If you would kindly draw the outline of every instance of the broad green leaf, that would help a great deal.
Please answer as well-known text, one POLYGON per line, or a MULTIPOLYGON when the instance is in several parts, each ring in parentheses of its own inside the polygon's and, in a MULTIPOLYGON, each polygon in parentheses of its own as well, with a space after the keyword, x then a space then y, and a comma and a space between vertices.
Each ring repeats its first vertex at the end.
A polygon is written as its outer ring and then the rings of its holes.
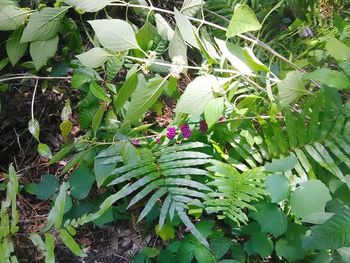
POLYGON ((283 238, 279 240, 278 240, 275 247, 276 252, 279 257, 282 257, 288 260, 288 262, 292 262, 297 260, 299 259, 303 259, 305 255, 305 253, 301 246, 301 242, 300 238, 296 239, 289 239, 283 238))
POLYGON ((261 71, 270 72, 270 69, 266 66, 256 57, 251 48, 247 47, 246 46, 243 50, 243 53, 246 59, 246 61, 251 68, 256 71, 261 71))
POLYGON ((326 44, 326 49, 330 55, 340 62, 348 60, 350 60, 350 47, 349 47, 335 38, 331 36, 326 44))
POLYGON ((320 213, 325 211, 326 204, 331 198, 328 188, 319 180, 311 180, 302 183, 291 195, 291 208, 294 213, 299 217, 303 218, 316 213, 320 213))
POLYGON ((142 86, 146 85, 146 80, 142 74, 137 75, 137 72, 133 72, 126 80, 123 85, 119 91, 116 99, 114 105, 116 112, 119 113, 119 112, 138 86, 142 86))
POLYGON ((105 105, 102 104, 98 110, 96 112, 92 120, 92 125, 91 125, 93 133, 94 133, 94 137, 96 137, 97 132, 100 127, 100 126, 102 122, 103 118, 106 108, 105 110, 105 105))
MULTIPOLYGON (((186 66, 187 64, 187 47, 185 42, 178 28, 176 28, 172 38, 170 41, 168 51, 170 57, 172 61, 177 61, 178 64, 186 66)), ((184 68, 181 73, 186 73, 186 68, 184 68)))
POLYGON ((97 68, 101 66, 111 57, 113 57, 114 56, 101 48, 94 48, 82 54, 76 56, 83 65, 87 67, 93 68, 97 68))
POLYGON ((311 227, 311 233, 306 235, 303 240, 303 249, 315 249, 319 250, 328 249, 336 249, 350 246, 350 209, 346 207, 339 211, 327 221, 324 224, 311 227))
POLYGON ((162 93, 167 79, 157 77, 152 79, 144 86, 138 86, 131 98, 131 101, 128 107, 126 115, 123 122, 122 127, 125 127, 140 119, 152 106, 158 99, 162 93))
POLYGON ((18 4, 16 0, 2 0, 0 3, 0 9, 4 8, 5 7, 10 5, 14 6, 18 6, 18 4))
POLYGON ((94 81, 90 83, 90 91, 95 97, 108 103, 112 102, 111 101, 111 100, 108 96, 106 90, 101 87, 97 82, 94 81))
MULTIPOLYGON (((153 41, 157 35, 157 30, 147 19, 144 23, 143 27, 136 33, 136 38, 139 45, 141 49, 142 49, 145 51, 149 50, 150 47, 149 46, 151 41, 153 41)), ((140 55, 141 57, 144 56, 140 51, 136 51, 136 53, 140 55)))
POLYGON ((72 168, 76 165, 89 153, 90 153, 93 148, 91 148, 84 151, 78 153, 74 155, 72 159, 69 160, 69 161, 63 169, 62 168, 61 174, 65 174, 66 173, 72 168))
POLYGON ((20 43, 20 40, 23 32, 23 28, 21 27, 16 30, 11 34, 6 42, 6 50, 9 58, 13 66, 22 58, 26 51, 28 46, 28 43, 20 43))
POLYGON ((74 144, 72 143, 68 143, 62 146, 60 151, 58 152, 52 157, 48 163, 48 165, 51 165, 61 160, 69 154, 74 148, 74 144))
POLYGON ((154 258, 158 256, 160 252, 160 251, 154 248, 149 247, 145 247, 141 250, 140 254, 142 254, 146 256, 148 258, 154 258))
POLYGON ((218 120, 222 115, 224 110, 224 99, 223 97, 221 98, 216 98, 210 101, 205 105, 204 112, 205 119, 209 128, 211 128, 218 120))
POLYGON ((39 143, 37 149, 39 154, 44 157, 49 159, 52 158, 52 155, 50 147, 47 144, 39 143))
POLYGON ((103 19, 99 20, 93 20, 88 22, 94 30, 101 45, 109 49, 116 51, 122 51, 132 49, 140 49, 136 39, 135 34, 131 25, 126 22, 122 20, 116 19, 103 19))
POLYGON ((338 89, 339 90, 346 89, 350 89, 350 78, 346 76, 343 72, 334 70, 331 70, 326 68, 322 68, 310 73, 305 74, 304 77, 306 79, 312 79, 321 83, 327 86, 338 89))
POLYGON ((186 16, 193 17, 200 11, 204 3, 204 1, 202 0, 184 0, 183 3, 181 10, 181 13, 186 16))
POLYGON ((194 116, 198 116, 203 113, 206 104, 210 101, 214 99, 214 96, 213 92, 215 88, 219 88, 224 82, 224 79, 217 77, 213 75, 209 75, 205 76, 200 76, 195 79, 188 85, 183 94, 180 98, 176 107, 175 112, 178 113, 186 113, 194 116))
POLYGON ((275 174, 268 176, 266 179, 266 189, 271 198, 271 202, 273 203, 277 203, 287 198, 290 192, 291 187, 289 181, 286 176, 285 176, 281 174, 275 174))
POLYGON ((268 235, 260 232, 257 232, 252 234, 250 238, 244 245, 244 250, 249 254, 247 255, 259 254, 262 258, 266 257, 272 253, 273 249, 273 243, 268 237, 268 235))
POLYGON ((122 155, 124 164, 129 165, 131 165, 139 163, 141 160, 136 148, 129 142, 127 142, 129 141, 125 142, 122 148, 122 155))
POLYGON ((15 30, 19 27, 24 24, 26 18, 29 14, 30 12, 20 9, 14 5, 8 5, 0 9, 0 30, 3 31, 15 30))
POLYGON ((197 40, 195 34, 195 29, 188 18, 187 18, 183 15, 175 8, 175 18, 177 27, 178 27, 183 39, 190 45, 195 48, 200 49, 198 45, 197 40))
POLYGON ((73 238, 66 229, 61 229, 60 232, 60 237, 63 242, 69 249, 72 252, 77 256, 81 256, 80 257, 84 256, 84 254, 79 246, 73 238))
POLYGON ((167 21, 158 13, 154 15, 155 20, 157 29, 159 35, 166 35, 169 42, 173 37, 174 35, 174 30, 170 27, 167 21))
POLYGON ((252 73, 252 70, 246 62, 246 56, 245 56, 242 48, 238 46, 228 42, 219 39, 215 39, 216 42, 218 46, 224 57, 228 58, 227 59, 235 69, 239 72, 243 74, 248 74, 252 73))
POLYGON ((42 41, 31 42, 30 47, 30 53, 34 63, 36 70, 38 70, 47 63, 48 59, 49 59, 54 56, 57 50, 58 46, 59 38, 57 34, 56 36, 51 39, 42 41))
POLYGON ((284 107, 294 102, 302 96, 306 94, 307 94, 304 84, 303 79, 303 77, 301 73, 297 71, 292 71, 287 74, 286 78, 277 84, 280 98, 280 102, 283 107, 284 107))
POLYGON ((73 6, 85 12, 96 12, 102 9, 107 6, 110 2, 110 0, 68 0, 64 0, 65 3, 69 5, 73 6))
POLYGON ((71 196, 77 199, 81 200, 85 198, 86 198, 90 191, 94 182, 95 182, 95 177, 89 169, 85 167, 81 167, 77 169, 69 176, 68 180, 67 180, 71 188, 71 196))
POLYGON ((254 212, 250 212, 250 216, 258 222, 261 228, 261 231, 265 233, 272 233, 276 238, 286 232, 287 228, 287 219, 285 214, 279 208, 277 204, 268 203, 267 201, 261 201, 253 207, 258 211, 254 212))
POLYGON ((168 224, 164 224, 160 230, 157 224, 155 227, 155 230, 157 235, 160 236, 163 241, 167 241, 175 238, 175 229, 172 225, 168 224))
POLYGON ((231 246, 232 242, 230 239, 224 236, 214 236, 209 239, 210 248, 214 256, 217 260, 221 259, 228 251, 231 246))
POLYGON ((298 161, 296 157, 291 155, 290 156, 280 159, 274 159, 271 163, 267 163, 265 166, 265 170, 268 172, 274 173, 279 172, 286 172, 293 169, 296 165, 298 161))
POLYGON ((208 248, 207 248, 203 246, 200 246, 196 247, 195 251, 194 251, 197 262, 206 263, 215 263, 216 261, 214 257, 208 248))
MULTIPOLYGON (((56 8, 47 7, 42 9, 42 10, 31 15, 28 24, 24 30, 21 40, 22 44, 24 42, 43 41, 52 39, 56 36, 61 22, 65 14, 69 7, 56 8)), ((44 51, 45 49, 41 50, 44 51)))
POLYGON ((73 123, 71 121, 67 120, 63 121, 60 125, 60 130, 62 135, 65 140, 71 132, 73 127, 73 123))
POLYGON ((59 186, 59 182, 57 178, 53 175, 49 174, 46 174, 42 176, 41 181, 37 186, 37 198, 39 198, 41 200, 47 200, 58 190, 59 186))
POLYGON ((262 26, 257 19, 254 13, 250 8, 248 5, 244 4, 240 5, 237 5, 235 8, 234 13, 229 25, 226 35, 227 37, 231 37, 244 33, 251 31, 255 31, 260 30, 262 26))
POLYGON ((35 119, 33 120, 31 119, 28 123, 28 129, 29 131, 38 142, 39 142, 40 130, 39 122, 35 119))

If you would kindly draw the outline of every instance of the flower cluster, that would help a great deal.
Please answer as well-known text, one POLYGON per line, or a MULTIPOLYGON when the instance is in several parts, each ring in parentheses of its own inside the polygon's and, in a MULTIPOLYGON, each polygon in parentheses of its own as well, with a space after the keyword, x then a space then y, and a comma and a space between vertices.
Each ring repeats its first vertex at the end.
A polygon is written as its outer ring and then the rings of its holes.
POLYGON ((190 137, 192 133, 190 129, 188 124, 185 124, 181 126, 180 129, 182 134, 184 138, 188 138, 190 137))
POLYGON ((168 129, 167 127, 166 135, 168 139, 173 139, 176 135, 176 128, 174 127, 169 127, 168 129))

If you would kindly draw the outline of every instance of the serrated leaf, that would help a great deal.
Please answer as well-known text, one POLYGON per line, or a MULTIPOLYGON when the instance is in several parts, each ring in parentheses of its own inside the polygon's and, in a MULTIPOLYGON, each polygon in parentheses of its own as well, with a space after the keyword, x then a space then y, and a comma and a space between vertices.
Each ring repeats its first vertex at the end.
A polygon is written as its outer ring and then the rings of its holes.
POLYGON ((204 114, 206 122, 207 122, 208 128, 211 128, 218 120, 222 115, 224 110, 224 98, 216 98, 210 101, 205 105, 204 114))
POLYGON ((122 20, 116 19, 102 19, 100 20, 93 20, 88 22, 94 30, 100 43, 106 48, 116 51, 122 51, 132 49, 140 49, 136 39, 135 34, 130 24, 122 20))
POLYGON ((68 180, 67 180, 71 188, 71 196, 75 198, 81 200, 87 197, 95 181, 95 177, 89 169, 85 167, 81 167, 77 169, 69 176, 68 180))
POLYGON ((9 59, 11 62, 13 66, 22 58, 26 51, 28 46, 28 43, 20 43, 20 41, 23 31, 23 27, 16 29, 12 34, 11 34, 6 42, 6 49, 9 59))
POLYGON ((48 59, 49 59, 54 56, 57 50, 58 46, 59 38, 57 34, 56 36, 51 39, 48 40, 31 42, 30 45, 30 53, 34 63, 36 70, 38 70, 47 63, 48 59))
MULTIPOLYGON (((52 39, 56 36, 61 22, 65 14, 69 7, 56 8, 47 7, 42 9, 42 10, 31 15, 28 23, 23 33, 21 40, 22 44, 24 42, 43 41, 52 39)), ((42 49, 43 52, 46 49, 42 49)))
POLYGON ((85 12, 96 12, 106 7, 110 2, 109 0, 101 0, 95 1, 97 0, 64 0, 65 3, 69 5, 71 5, 85 12))
POLYGON ((3 31, 15 30, 19 27, 24 24, 26 18, 29 14, 30 12, 22 10, 14 5, 8 5, 0 9, 0 30, 3 31))
POLYGON ((112 102, 111 101, 111 100, 108 96, 106 90, 101 87, 97 82, 94 81, 90 83, 90 91, 95 97, 108 103, 112 102))
POLYGON ((152 79, 144 86, 138 86, 131 98, 131 100, 126 113, 122 127, 125 127, 140 119, 153 104, 155 103, 162 93, 166 80, 162 78, 157 77, 152 79))
POLYGON ((224 256, 228 251, 231 246, 232 242, 230 239, 224 236, 213 236, 213 237, 209 239, 209 242, 211 250, 215 258, 218 260, 224 256))
POLYGON ((39 154, 44 157, 49 159, 52 158, 52 155, 50 147, 47 144, 39 143, 37 149, 39 154))
POLYGON ((253 11, 254 10, 251 10, 249 6, 245 4, 241 4, 243 5, 237 5, 234 11, 234 13, 229 25, 228 28, 226 35, 227 37, 231 37, 244 33, 251 31, 255 31, 260 30, 262 26, 257 19, 253 11))
POLYGON ((87 67, 93 68, 97 68, 101 66, 111 57, 113 57, 114 56, 101 48, 94 48, 82 54, 76 56, 83 65, 87 67))
POLYGON ((284 107, 294 102, 302 96, 306 94, 307 93, 304 85, 303 78, 302 74, 300 72, 296 71, 292 71, 287 74, 286 78, 277 84, 280 98, 280 102, 283 107, 284 107))

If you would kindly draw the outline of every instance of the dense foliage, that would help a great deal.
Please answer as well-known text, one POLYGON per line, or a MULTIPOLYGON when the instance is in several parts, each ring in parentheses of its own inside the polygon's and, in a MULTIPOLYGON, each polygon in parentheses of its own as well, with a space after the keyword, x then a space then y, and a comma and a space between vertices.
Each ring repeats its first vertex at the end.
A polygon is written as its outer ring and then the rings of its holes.
MULTIPOLYGON (((37 233, 26 233, 48 262, 55 262, 55 244, 63 242, 75 256, 89 258, 89 252, 74 239, 82 225, 93 224, 99 227, 127 219, 148 225, 145 230, 162 238, 161 246, 145 247, 133 258, 134 262, 320 262, 350 262, 350 105, 349 101, 350 77, 350 46, 349 3, 339 0, 236 1, 232 0, 136 1, 85 0, 29 1, 0 0, 0 30, 3 43, 0 85, 0 96, 12 89, 15 82, 32 86, 28 130, 37 142, 37 152, 50 165, 63 163, 56 175, 44 174, 40 182, 21 185, 12 164, 4 179, 0 181, 0 195, 5 197, 1 204, 0 223, 0 262, 17 262, 13 238, 19 230, 16 203, 17 194, 23 192, 39 200, 52 200, 52 207, 44 227, 37 233), (37 94, 53 91, 61 94, 64 101, 57 127, 64 141, 55 155, 40 129, 45 125, 35 111, 37 94), (61 83, 68 83, 69 88, 60 88, 61 83)), ((0 100, 3 108, 8 101, 0 100)))

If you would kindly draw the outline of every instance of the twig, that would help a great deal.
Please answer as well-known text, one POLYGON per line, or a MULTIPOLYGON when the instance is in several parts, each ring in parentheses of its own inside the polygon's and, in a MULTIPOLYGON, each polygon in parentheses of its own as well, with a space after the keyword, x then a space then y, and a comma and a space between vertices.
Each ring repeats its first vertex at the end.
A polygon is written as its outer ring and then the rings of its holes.
POLYGON ((69 80, 73 77, 69 76, 63 77, 44 77, 33 75, 23 75, 17 76, 16 74, 16 77, 12 77, 0 79, 0 82, 5 82, 14 80, 25 79, 29 79, 46 80, 69 80))

